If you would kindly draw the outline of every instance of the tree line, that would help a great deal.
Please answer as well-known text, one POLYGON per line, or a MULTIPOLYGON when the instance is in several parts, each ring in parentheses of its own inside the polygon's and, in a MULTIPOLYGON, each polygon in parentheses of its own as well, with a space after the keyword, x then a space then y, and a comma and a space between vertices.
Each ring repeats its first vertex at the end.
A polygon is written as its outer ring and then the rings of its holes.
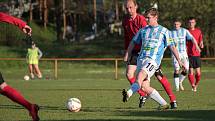
MULTIPOLYGON (((25 17, 29 23, 33 21, 39 23, 45 29, 50 26, 54 26, 55 28, 57 41, 62 42, 67 41, 67 39, 72 40, 80 39, 85 33, 98 34, 104 30, 109 29, 109 24, 114 23, 120 23, 126 13, 123 2, 125 0, 2 0, 0 5, 1 9, 5 9, 10 12, 10 14, 20 17, 25 17)), ((173 18, 179 18, 183 20, 183 27, 187 28, 187 21, 188 17, 192 16, 197 18, 198 27, 201 29, 204 35, 204 43, 205 47, 203 51, 205 57, 215 57, 215 48, 214 50, 215 43, 214 41, 215 37, 215 30, 214 32, 215 24, 215 2, 212 0, 149 0, 137 0, 139 7, 139 12, 143 14, 145 10, 151 7, 157 7, 160 13, 160 17, 159 22, 163 25, 170 29, 173 27, 173 18)))

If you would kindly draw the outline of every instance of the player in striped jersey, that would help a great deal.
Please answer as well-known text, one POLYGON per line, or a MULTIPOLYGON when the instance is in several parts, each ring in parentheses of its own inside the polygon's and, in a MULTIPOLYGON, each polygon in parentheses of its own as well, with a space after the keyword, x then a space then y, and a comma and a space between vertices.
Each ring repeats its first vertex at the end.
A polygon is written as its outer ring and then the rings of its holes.
MULTIPOLYGON (((125 48, 126 52, 129 45, 129 44, 132 39, 136 34, 139 30, 139 29, 144 28, 147 24, 147 23, 144 16, 137 13, 137 7, 138 9, 137 1, 135 0, 125 0, 124 4, 127 12, 127 14, 124 18, 122 23, 124 30, 125 48)), ((126 76, 131 85, 132 84, 135 82, 136 78, 135 74, 137 67, 137 60, 141 47, 141 43, 138 44, 137 43, 132 51, 131 56, 131 58, 127 61, 125 58, 126 68, 126 76)), ((160 68, 156 70, 155 75, 158 80, 162 85, 164 88, 166 92, 169 97, 171 106, 172 109, 176 109, 177 107, 176 97, 173 92, 171 86, 171 85, 166 77, 162 72, 161 68, 160 68)), ((144 106, 145 103, 148 96, 140 89, 138 92, 140 95, 139 102, 139 106, 140 108, 144 106)))
POLYGON ((136 82, 132 84, 130 88, 126 91, 125 88, 122 93, 123 93, 123 98, 124 102, 128 100, 132 95, 140 89, 142 89, 149 97, 153 99, 160 104, 159 108, 157 109, 165 109, 169 108, 169 106, 165 100, 161 97, 157 90, 151 87, 150 84, 150 78, 155 72, 159 67, 166 47, 168 47, 171 49, 178 60, 180 65, 183 66, 183 65, 180 61, 177 50, 176 49, 174 45, 174 43, 169 37, 169 30, 162 26, 158 24, 157 19, 158 21, 158 13, 157 9, 153 8, 152 8, 146 11, 146 17, 148 24, 149 25, 144 28, 140 29, 139 31, 132 40, 129 45, 127 52, 126 51, 127 60, 129 60, 130 56, 135 44, 138 44, 142 42, 141 50, 137 60, 137 69, 136 82))
POLYGON ((175 27, 171 32, 171 36, 175 43, 177 50, 178 50, 180 59, 185 66, 185 69, 179 75, 180 71, 180 67, 178 63, 178 62, 174 56, 172 56, 173 60, 174 70, 174 79, 176 91, 180 91, 179 90, 180 87, 180 90, 184 90, 183 84, 182 83, 184 79, 185 79, 187 74, 189 70, 189 61, 186 49, 186 40, 191 40, 194 44, 198 50, 199 52, 200 50, 200 48, 199 48, 197 43, 195 39, 187 29, 181 27, 182 22, 178 19, 177 18, 174 22, 174 27, 175 27))

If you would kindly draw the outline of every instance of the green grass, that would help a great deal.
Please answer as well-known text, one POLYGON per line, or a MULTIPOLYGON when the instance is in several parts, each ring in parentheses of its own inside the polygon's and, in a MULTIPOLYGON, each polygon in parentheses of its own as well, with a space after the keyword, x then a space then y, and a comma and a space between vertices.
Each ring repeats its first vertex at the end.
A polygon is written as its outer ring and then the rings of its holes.
MULTIPOLYGON (((63 65, 59 67, 59 80, 54 80, 51 76, 53 72, 52 70, 44 67, 41 67, 45 77, 50 75, 50 80, 46 79, 25 81, 22 79, 26 72, 27 72, 25 68, 17 69, 7 68, 3 70, 5 78, 9 84, 18 90, 30 101, 38 104, 41 106, 40 117, 42 121, 120 121, 151 121, 149 120, 158 121, 162 120, 177 121, 210 121, 214 120, 215 108, 215 89, 214 87, 215 83, 214 66, 209 66, 202 68, 202 78, 197 93, 192 92, 189 83, 187 79, 184 81, 185 91, 181 92, 173 92, 176 94, 178 103, 178 110, 156 111, 157 103, 150 99, 146 103, 145 107, 141 109, 138 108, 138 94, 134 95, 126 104, 121 101, 121 90, 130 86, 124 76, 124 67, 119 68, 119 80, 114 80, 114 67, 109 65, 96 64, 72 63, 71 64, 67 63, 67 67, 63 65), (75 97, 80 99, 82 103, 82 108, 80 112, 76 113, 71 113, 65 108, 65 104, 68 98, 75 97)), ((26 121, 31 120, 26 110, 22 107, 10 101, 6 98, 0 95, 0 121, 26 121)), ((156 88, 167 101, 169 100, 162 87, 157 80, 153 77, 151 81, 151 85, 156 88)), ((172 68, 162 67, 173 87, 172 68)))

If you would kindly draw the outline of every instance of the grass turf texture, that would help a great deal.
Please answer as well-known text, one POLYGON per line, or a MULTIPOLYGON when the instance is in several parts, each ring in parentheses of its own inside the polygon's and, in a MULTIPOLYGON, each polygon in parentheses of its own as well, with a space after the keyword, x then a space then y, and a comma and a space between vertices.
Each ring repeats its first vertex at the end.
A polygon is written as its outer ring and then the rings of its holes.
MULTIPOLYGON (((65 66, 59 67, 59 80, 54 80, 51 75, 52 70, 47 69, 43 69, 44 79, 39 80, 37 79, 24 82, 23 77, 26 73, 26 69, 20 69, 8 68, 3 70, 3 73, 8 84, 9 84, 21 92, 26 98, 32 102, 38 103, 41 107, 40 114, 41 121, 147 121, 151 120, 156 121, 162 120, 177 121, 197 121, 214 120, 215 108, 215 97, 214 99, 215 89, 213 87, 215 84, 214 66, 207 66, 202 68, 202 78, 197 93, 192 92, 187 78, 184 82, 185 91, 181 92, 173 92, 177 95, 178 106, 178 110, 156 111, 157 104, 151 99, 147 100, 146 104, 143 109, 138 109, 139 97, 136 93, 126 104, 122 102, 121 90, 128 87, 129 84, 124 75, 124 68, 123 66, 119 68, 119 80, 114 80, 114 67, 109 65, 95 64, 74 63, 69 66, 65 66), (71 97, 75 97, 80 99, 82 103, 82 108, 80 112, 74 113, 69 112, 65 107, 66 100, 71 97), (46 76, 50 76, 48 79, 45 79, 46 76)), ((26 121, 31 120, 27 111, 20 106, 12 102, 0 94, 0 121, 26 121)), ((151 83, 152 86, 156 88, 167 101, 169 100, 164 90, 159 82, 153 77, 151 83)), ((163 72, 167 76, 173 87, 173 81, 172 76, 173 69, 163 66, 163 72)))

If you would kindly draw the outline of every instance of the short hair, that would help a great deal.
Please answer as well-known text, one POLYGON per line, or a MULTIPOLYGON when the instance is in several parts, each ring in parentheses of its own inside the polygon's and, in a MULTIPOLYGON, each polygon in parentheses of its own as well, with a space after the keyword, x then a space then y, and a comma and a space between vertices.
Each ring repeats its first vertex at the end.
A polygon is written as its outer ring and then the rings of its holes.
POLYGON ((193 17, 189 17, 188 20, 195 20, 196 22, 196 18, 192 16, 193 17))
POLYGON ((146 16, 149 14, 153 16, 159 16, 159 13, 157 9, 155 8, 151 8, 145 11, 145 13, 146 16))
POLYGON ((174 22, 178 22, 182 23, 182 20, 180 18, 176 18, 175 17, 174 22))
POLYGON ((136 7, 137 4, 137 1, 135 0, 125 0, 124 4, 126 4, 128 2, 132 1, 136 7))

